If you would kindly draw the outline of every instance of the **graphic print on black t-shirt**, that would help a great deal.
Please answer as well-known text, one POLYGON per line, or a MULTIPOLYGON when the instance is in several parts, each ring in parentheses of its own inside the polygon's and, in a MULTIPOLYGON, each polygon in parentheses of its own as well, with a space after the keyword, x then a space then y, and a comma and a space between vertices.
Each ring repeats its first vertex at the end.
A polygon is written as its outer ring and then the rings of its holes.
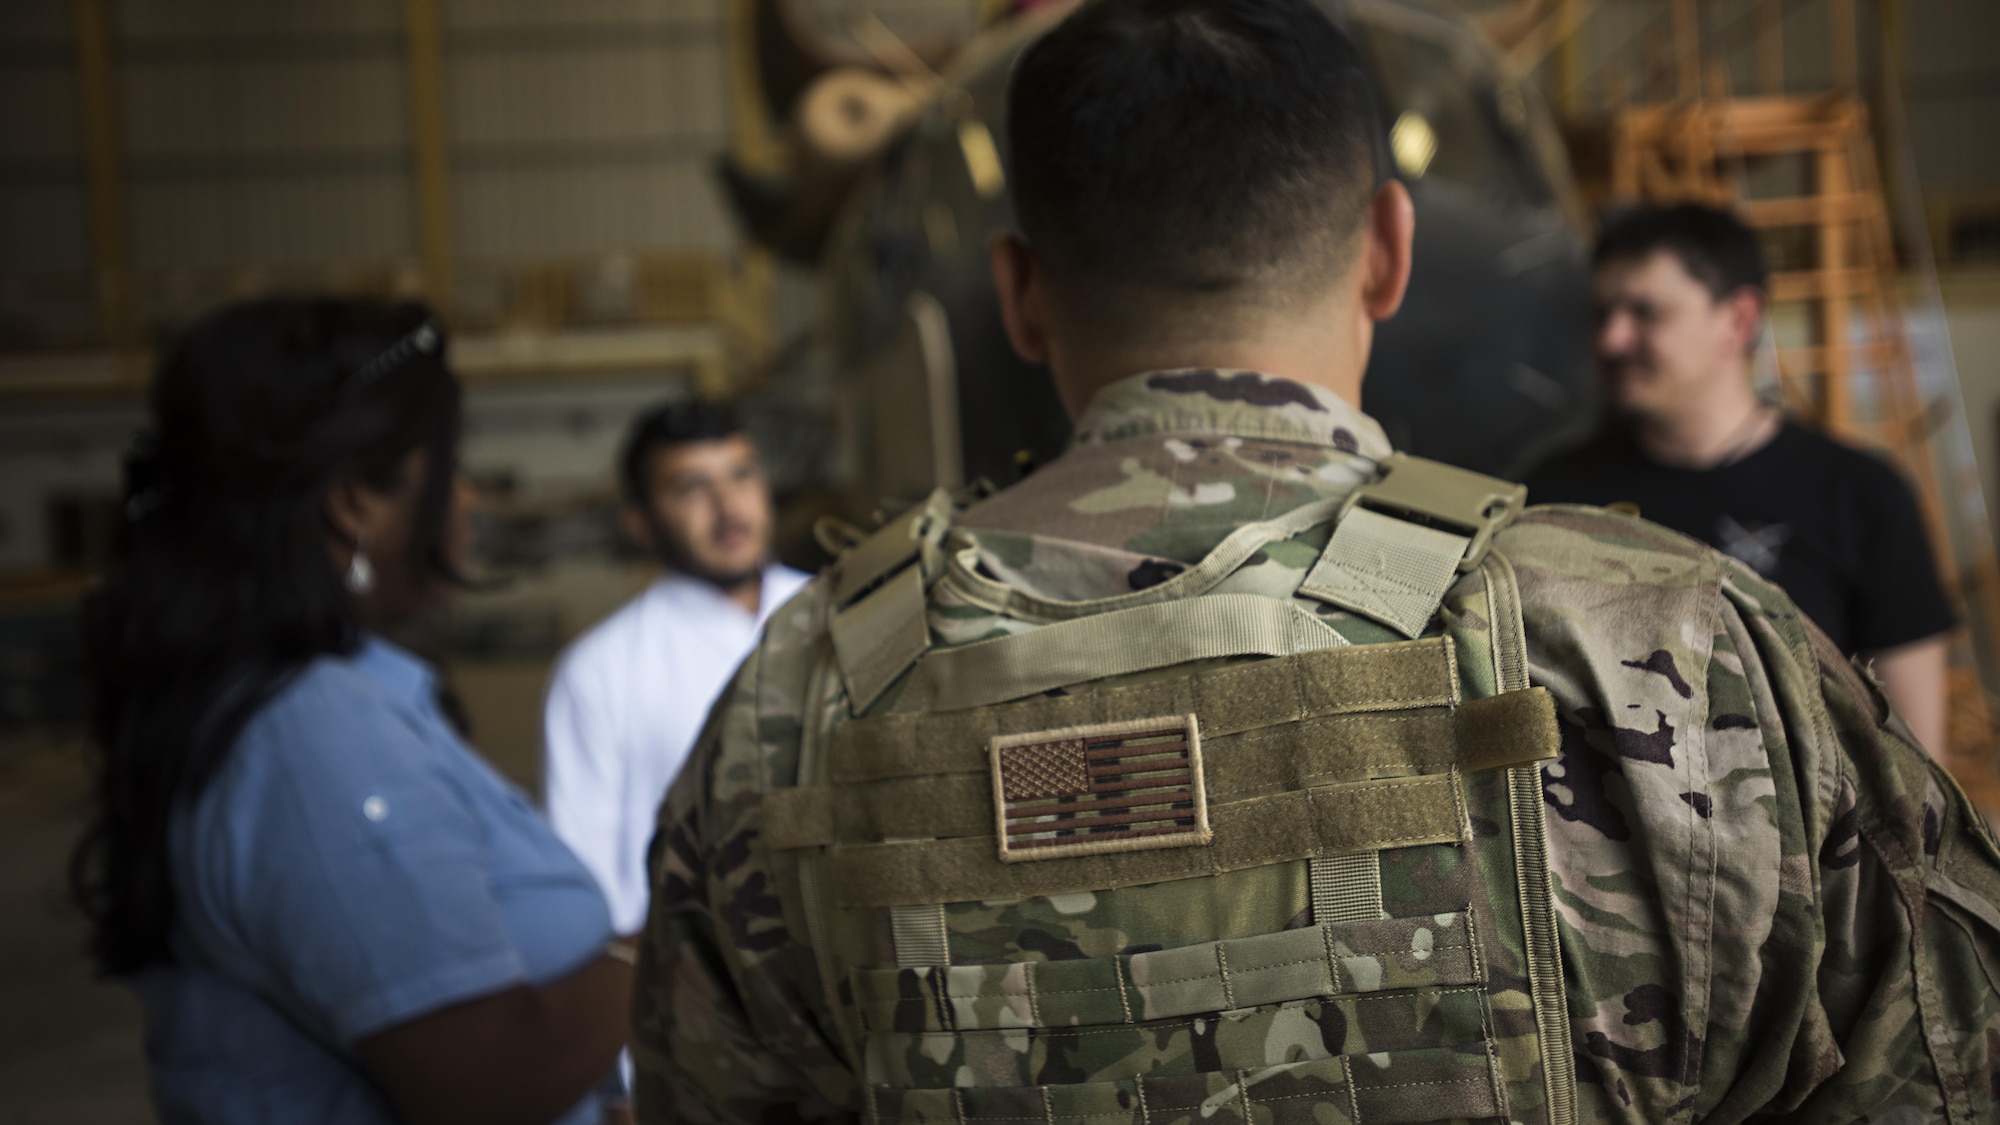
POLYGON ((1936 635, 1952 626, 1955 617, 1943 592, 1914 496, 1897 472, 1882 460, 1787 421, 1770 441, 1737 462, 1704 470, 1679 469, 1649 461, 1623 431, 1607 430, 1588 446, 1546 464, 1528 477, 1529 503, 1637 504, 1641 517, 1705 541, 1783 587, 1797 604, 1845 653, 1873 653, 1936 635))
POLYGON ((1791 535, 1790 527, 1783 523, 1772 523, 1749 520, 1740 521, 1732 515, 1724 514, 1717 517, 1714 534, 1707 539, 1725 553, 1742 562, 1765 578, 1775 579, 1779 572, 1781 550, 1791 535))

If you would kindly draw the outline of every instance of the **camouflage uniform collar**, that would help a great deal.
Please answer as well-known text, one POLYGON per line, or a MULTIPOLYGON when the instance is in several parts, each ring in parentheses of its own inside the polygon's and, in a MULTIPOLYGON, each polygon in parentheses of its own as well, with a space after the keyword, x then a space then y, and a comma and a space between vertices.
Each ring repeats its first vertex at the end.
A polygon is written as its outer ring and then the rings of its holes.
POLYGON ((1392 448, 1378 423, 1330 391, 1254 371, 1192 368, 1149 372, 1126 377, 1099 390, 1078 421, 1074 445, 1103 444, 1137 436, 1180 433, 1205 434, 1329 446, 1379 462, 1392 448))

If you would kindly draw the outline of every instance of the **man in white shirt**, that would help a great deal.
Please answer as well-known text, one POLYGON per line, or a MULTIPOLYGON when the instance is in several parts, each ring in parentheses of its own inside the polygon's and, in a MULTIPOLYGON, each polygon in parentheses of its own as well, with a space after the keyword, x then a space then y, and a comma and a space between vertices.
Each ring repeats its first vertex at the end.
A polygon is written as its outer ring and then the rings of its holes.
POLYGON ((591 870, 603 888, 617 932, 628 935, 643 927, 648 905, 646 854, 661 798, 678 773, 714 701, 756 642, 765 617, 792 596, 808 576, 771 561, 772 503, 755 448, 733 412, 714 404, 695 402, 660 407, 637 419, 621 456, 625 533, 661 563, 665 573, 640 594, 572 644, 556 665, 545 708, 544 801, 553 828, 591 870))

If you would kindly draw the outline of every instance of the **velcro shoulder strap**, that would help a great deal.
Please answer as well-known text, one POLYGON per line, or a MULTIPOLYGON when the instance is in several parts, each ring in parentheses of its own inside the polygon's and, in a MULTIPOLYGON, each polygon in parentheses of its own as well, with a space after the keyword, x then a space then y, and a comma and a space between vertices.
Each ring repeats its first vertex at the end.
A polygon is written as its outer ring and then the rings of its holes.
POLYGON ((950 525, 953 509, 951 494, 941 489, 842 554, 833 567, 832 611, 828 624, 839 667, 847 688, 853 713, 863 712, 930 647, 925 598, 928 584, 943 569, 939 545, 950 525))
POLYGON ((1329 543, 1299 589, 1300 594, 1352 611, 1415 638, 1428 624, 1454 581, 1480 564, 1495 532, 1512 521, 1525 505, 1526 487, 1436 462, 1394 454, 1383 463, 1381 476, 1349 494, 1329 543))

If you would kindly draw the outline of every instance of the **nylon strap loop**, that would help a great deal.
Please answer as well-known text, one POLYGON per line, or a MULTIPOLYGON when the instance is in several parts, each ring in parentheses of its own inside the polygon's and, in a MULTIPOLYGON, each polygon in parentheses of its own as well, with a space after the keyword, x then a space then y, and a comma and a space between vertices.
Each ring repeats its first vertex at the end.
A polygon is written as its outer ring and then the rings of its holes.
POLYGON ((1309 876, 1313 921, 1317 926, 1338 922, 1377 919, 1383 917, 1383 900, 1379 861, 1375 853, 1363 852, 1314 858, 1310 861, 1309 876))
POLYGON ((1220 594, 1117 611, 1052 624, 1023 633, 927 653, 916 666, 895 704, 895 711, 952 711, 1017 699, 1060 687, 1207 659, 1248 655, 1278 656, 1348 645, 1347 639, 1291 602, 1250 594, 1220 594))
POLYGON ((1356 509, 1371 510, 1422 526, 1441 529, 1466 537, 1469 545, 1455 567, 1462 573, 1471 573, 1483 559, 1494 534, 1511 523, 1525 505, 1527 487, 1435 461, 1394 453, 1381 463, 1379 477, 1349 493, 1342 509, 1342 519, 1356 509))
POLYGON ((833 608, 837 611, 843 609, 881 580, 921 557, 927 545, 934 548, 948 527, 952 509, 951 494, 939 488, 919 504, 887 523, 840 556, 833 566, 834 578, 833 608))
POLYGON ((944 965, 949 963, 949 929, 942 904, 898 905, 890 909, 891 932, 896 963, 903 966, 944 965))
POLYGON ((1455 737, 1460 767, 1469 772, 1529 765, 1555 758, 1559 752, 1560 736, 1553 697, 1545 688, 1533 687, 1461 703, 1454 716, 1455 737))

